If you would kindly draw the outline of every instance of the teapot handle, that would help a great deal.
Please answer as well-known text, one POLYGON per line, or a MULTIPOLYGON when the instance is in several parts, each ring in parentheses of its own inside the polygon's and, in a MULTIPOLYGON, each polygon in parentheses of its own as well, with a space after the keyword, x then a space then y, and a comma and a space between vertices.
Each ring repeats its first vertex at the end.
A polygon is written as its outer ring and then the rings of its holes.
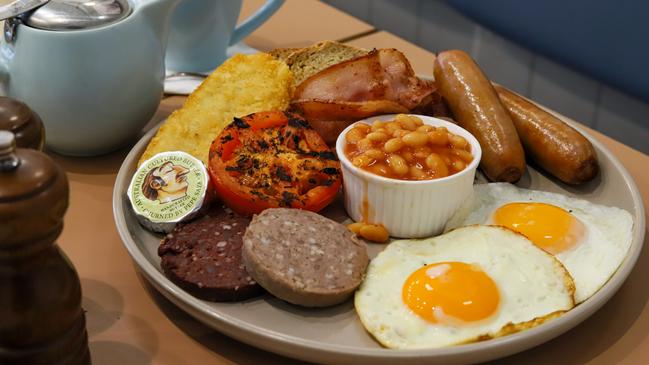
POLYGON ((285 0, 268 0, 264 5, 257 10, 254 14, 249 17, 234 30, 230 40, 230 46, 236 44, 251 33, 261 25, 281 7, 285 0))
POLYGON ((15 18, 5 20, 4 25, 4 37, 0 44, 0 95, 4 96, 8 95, 9 90, 10 68, 10 64, 14 56, 14 43, 15 29, 17 24, 15 18))

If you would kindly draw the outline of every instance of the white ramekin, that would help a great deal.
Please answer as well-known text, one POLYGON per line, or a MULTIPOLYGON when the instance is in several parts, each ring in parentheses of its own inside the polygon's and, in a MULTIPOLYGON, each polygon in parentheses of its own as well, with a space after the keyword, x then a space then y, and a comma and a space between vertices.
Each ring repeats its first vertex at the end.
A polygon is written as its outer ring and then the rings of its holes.
MULTIPOLYGON (((439 234, 448 220, 472 192, 475 173, 481 158, 481 148, 474 136, 464 129, 450 122, 436 118, 415 114, 427 125, 446 127, 450 132, 463 137, 469 142, 474 159, 465 169, 453 175, 433 180, 409 181, 383 177, 358 168, 351 163, 344 154, 345 136, 356 123, 349 126, 339 135, 336 144, 336 150, 342 166, 345 210, 354 221, 361 221, 364 201, 367 206, 367 219, 369 223, 382 224, 393 237, 409 238, 426 237, 439 234)), ((370 124, 376 120, 386 121, 395 119, 396 114, 368 118, 357 122, 370 124)))

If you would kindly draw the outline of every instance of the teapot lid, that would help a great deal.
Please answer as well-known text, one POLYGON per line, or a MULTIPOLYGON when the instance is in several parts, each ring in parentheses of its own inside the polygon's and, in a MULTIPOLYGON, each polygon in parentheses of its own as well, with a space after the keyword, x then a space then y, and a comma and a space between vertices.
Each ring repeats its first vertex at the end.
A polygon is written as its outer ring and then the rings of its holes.
POLYGON ((29 15, 25 21, 26 25, 36 28, 48 30, 72 30, 93 28, 103 26, 121 20, 130 14, 131 10, 131 6, 127 0, 50 0, 47 4, 42 6, 29 15))
POLYGON ((4 20, 5 19, 11 18, 32 10, 48 2, 50 0, 11 0, 7 1, 0 1, 0 19, 4 20))

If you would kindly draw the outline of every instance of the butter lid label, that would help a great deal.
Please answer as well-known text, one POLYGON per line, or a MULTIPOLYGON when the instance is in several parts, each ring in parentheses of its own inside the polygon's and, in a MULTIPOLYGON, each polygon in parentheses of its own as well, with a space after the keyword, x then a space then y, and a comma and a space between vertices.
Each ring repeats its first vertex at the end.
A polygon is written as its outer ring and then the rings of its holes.
POLYGON ((178 222, 200 208, 204 200, 208 183, 208 174, 202 162, 194 157, 184 152, 175 151, 160 153, 145 161, 137 170, 132 179, 128 192, 128 196, 135 212, 138 216, 152 223, 178 222))

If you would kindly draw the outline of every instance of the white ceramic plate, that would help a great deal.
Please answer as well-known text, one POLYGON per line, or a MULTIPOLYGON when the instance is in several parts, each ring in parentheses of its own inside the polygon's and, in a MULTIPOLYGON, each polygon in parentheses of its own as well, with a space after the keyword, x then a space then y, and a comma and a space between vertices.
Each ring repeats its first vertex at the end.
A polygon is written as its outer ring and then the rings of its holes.
MULTIPOLYGON (((269 295, 239 303, 212 303, 195 298, 182 290, 164 276, 159 265, 157 249, 161 237, 148 232, 139 225, 129 206, 126 191, 140 155, 155 132, 151 130, 133 148, 121 166, 114 188, 113 203, 115 223, 125 246, 137 266, 156 289, 171 301, 200 321, 227 335, 254 346, 286 356, 313 362, 337 364, 461 364, 486 361, 516 353, 545 342, 571 329, 598 310, 618 289, 630 273, 641 251, 645 232, 644 209, 635 183, 621 164, 605 147, 582 131, 595 146, 600 161, 601 175, 593 181, 577 188, 562 184, 528 166, 528 171, 517 185, 521 187, 562 193, 601 204, 620 207, 630 212, 634 218, 633 240, 628 255, 612 278, 595 295, 563 316, 526 331, 482 342, 440 349, 410 350, 393 350, 382 348, 363 328, 355 313, 351 300, 335 307, 323 309, 305 309, 290 305, 269 295)), ((324 214, 339 220, 346 219, 341 201, 336 201, 324 214)), ((370 245, 370 257, 375 256, 384 245, 370 245)))

